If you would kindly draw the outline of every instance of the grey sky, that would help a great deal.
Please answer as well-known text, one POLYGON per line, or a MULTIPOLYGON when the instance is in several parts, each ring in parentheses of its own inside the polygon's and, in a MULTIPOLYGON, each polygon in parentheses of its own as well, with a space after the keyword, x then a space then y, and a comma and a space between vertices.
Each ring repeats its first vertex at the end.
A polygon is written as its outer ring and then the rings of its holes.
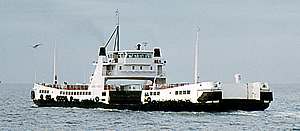
POLYGON ((91 62, 97 59, 98 46, 104 45, 114 28, 116 20, 115 11, 119 8, 120 16, 120 43, 121 49, 133 49, 137 42, 148 41, 148 50, 158 46, 162 49, 163 57, 167 60, 166 73, 169 82, 192 82, 194 70, 194 51, 196 36, 196 28, 200 26, 199 72, 201 81, 211 81, 234 82, 234 73, 242 73, 242 81, 265 81, 271 83, 300 83, 300 77, 300 16, 300 1, 285 1, 281 0, 251 1, 230 0, 224 1, 205 0, 182 1, 109 1, 87 0, 47 0, 43 1, 35 0, 0 0, 0 61, 0 81, 8 83, 27 83, 34 82, 34 70, 37 70, 37 80, 41 82, 43 78, 48 82, 52 82, 54 40, 57 39, 57 72, 59 81, 78 82, 83 82, 85 71, 87 83, 89 75, 95 70, 91 62), (35 50, 29 46, 36 43, 44 44, 39 48, 35 50))

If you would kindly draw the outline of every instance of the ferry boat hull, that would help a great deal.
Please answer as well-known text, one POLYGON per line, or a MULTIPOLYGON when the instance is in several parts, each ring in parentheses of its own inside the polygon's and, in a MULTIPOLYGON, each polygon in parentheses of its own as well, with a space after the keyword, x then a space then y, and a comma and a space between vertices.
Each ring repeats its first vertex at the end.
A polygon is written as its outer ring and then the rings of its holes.
MULTIPOLYGON (((143 111, 206 111, 210 112, 219 111, 233 111, 237 110, 252 111, 263 111, 269 107, 269 103, 273 100, 271 92, 265 92, 260 94, 262 99, 262 100, 233 99, 219 99, 221 92, 209 93, 210 94, 215 94, 208 97, 205 93, 201 96, 206 96, 206 100, 199 97, 198 99, 199 103, 193 103, 189 100, 185 101, 180 101, 182 100, 177 101, 173 100, 163 101, 153 101, 143 104, 140 99, 137 98, 134 100, 121 99, 121 97, 112 97, 115 96, 123 96, 120 94, 125 94, 125 91, 111 91, 110 94, 115 94, 109 97, 113 100, 108 104, 101 102, 98 100, 85 100, 79 101, 75 99, 71 100, 68 100, 67 97, 62 97, 58 100, 54 100, 54 98, 46 99, 37 99, 32 101, 40 107, 68 107, 91 108, 101 108, 108 109, 131 110, 138 111, 136 110, 143 111)), ((126 94, 137 94, 137 91, 131 92, 126 91, 126 94)))
POLYGON ((135 110, 146 111, 209 111, 207 112, 216 111, 232 111, 236 110, 253 111, 262 111, 268 108, 269 107, 269 103, 265 103, 260 101, 254 100, 230 100, 222 101, 218 103, 197 103, 185 102, 171 101, 159 102, 155 102, 144 104, 133 104, 129 105, 123 104, 106 104, 101 102, 97 102, 90 100, 79 102, 60 102, 48 100, 34 100, 33 102, 40 107, 69 107, 90 108, 94 108, 115 109, 124 110, 124 109, 137 111, 135 110))

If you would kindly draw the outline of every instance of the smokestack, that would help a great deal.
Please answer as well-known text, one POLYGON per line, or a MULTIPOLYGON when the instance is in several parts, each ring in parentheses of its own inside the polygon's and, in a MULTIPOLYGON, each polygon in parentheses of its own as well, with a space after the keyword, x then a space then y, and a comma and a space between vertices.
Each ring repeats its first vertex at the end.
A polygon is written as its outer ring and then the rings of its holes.
POLYGON ((137 45, 137 50, 141 50, 141 44, 139 42, 137 45))

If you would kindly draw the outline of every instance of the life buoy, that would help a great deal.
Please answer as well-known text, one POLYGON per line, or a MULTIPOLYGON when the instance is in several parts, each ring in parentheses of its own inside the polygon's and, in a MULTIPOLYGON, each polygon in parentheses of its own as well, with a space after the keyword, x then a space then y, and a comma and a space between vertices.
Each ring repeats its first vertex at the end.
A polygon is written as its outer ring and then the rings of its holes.
POLYGON ((99 102, 99 97, 95 97, 95 101, 98 102, 99 102))
POLYGON ((147 102, 151 103, 149 102, 151 102, 151 98, 149 96, 147 99, 147 102))
POLYGON ((35 92, 33 91, 31 91, 31 99, 35 99, 35 92))

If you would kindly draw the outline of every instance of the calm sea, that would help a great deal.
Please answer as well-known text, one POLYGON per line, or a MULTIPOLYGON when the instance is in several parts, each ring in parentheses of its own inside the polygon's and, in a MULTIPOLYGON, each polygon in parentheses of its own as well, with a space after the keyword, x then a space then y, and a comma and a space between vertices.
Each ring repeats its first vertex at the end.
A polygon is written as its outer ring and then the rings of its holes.
POLYGON ((257 111, 211 112, 161 112, 157 111, 151 112, 138 111, 120 110, 90 109, 75 108, 37 107, 30 98, 30 91, 33 85, 34 84, 6 84, 2 83, 0 86, 0 130, 287 130, 300 129, 300 96, 298 92, 300 89, 300 84, 270 84, 271 88, 274 93, 274 100, 266 111, 257 111))

